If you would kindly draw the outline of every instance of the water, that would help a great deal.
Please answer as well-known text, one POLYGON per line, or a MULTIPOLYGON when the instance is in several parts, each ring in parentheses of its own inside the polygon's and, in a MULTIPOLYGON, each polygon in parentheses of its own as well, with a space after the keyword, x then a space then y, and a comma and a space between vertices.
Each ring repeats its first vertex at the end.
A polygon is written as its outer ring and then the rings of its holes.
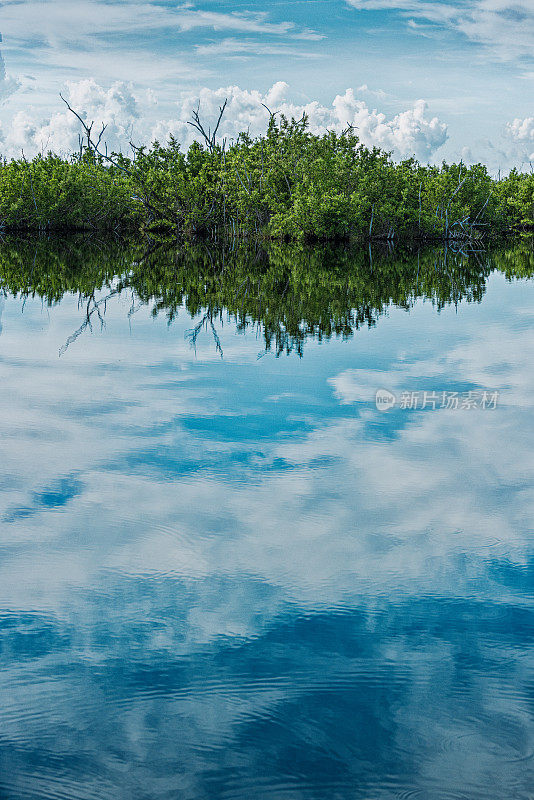
POLYGON ((118 244, 7 242, 0 248, 1 312, 0 359, 0 795, 1 799, 254 800, 527 799, 534 797, 534 425, 534 258, 528 242, 495 254, 399 254, 283 251, 220 254, 203 247, 181 254, 118 244), (499 391, 497 408, 440 409, 443 391, 460 394, 499 391), (437 392, 437 410, 400 408, 403 392, 437 392), (376 410, 377 389, 394 392, 398 404, 387 412, 376 410))

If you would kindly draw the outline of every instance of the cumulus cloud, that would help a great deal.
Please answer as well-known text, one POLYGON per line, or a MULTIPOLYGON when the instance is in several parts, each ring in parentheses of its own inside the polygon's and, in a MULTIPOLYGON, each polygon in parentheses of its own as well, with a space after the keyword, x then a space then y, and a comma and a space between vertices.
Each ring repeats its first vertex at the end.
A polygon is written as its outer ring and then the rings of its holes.
MULTIPOLYGON (((127 144, 140 117, 137 100, 129 86, 121 82, 116 82, 107 90, 91 79, 85 79, 78 82, 68 82, 67 87, 66 98, 71 106, 76 109, 88 124, 95 122, 95 130, 102 125, 106 126, 106 142, 111 149, 119 149, 127 144)), ((78 150, 81 127, 74 115, 65 108, 43 121, 37 120, 30 111, 19 111, 12 118, 9 125, 4 128, 3 155, 18 157, 23 149, 28 155, 49 150, 63 154, 78 150)))
POLYGON ((367 105, 363 100, 357 99, 353 89, 347 89, 343 95, 336 96, 330 106, 314 101, 304 104, 296 104, 289 101, 287 97, 289 86, 284 82, 276 82, 265 95, 256 90, 244 90, 237 86, 224 87, 216 90, 203 89, 198 93, 184 94, 178 105, 178 118, 160 123, 152 130, 153 137, 164 141, 171 133, 181 141, 188 143, 192 140, 193 133, 187 122, 200 101, 201 112, 208 118, 216 116, 219 107, 227 97, 229 102, 226 117, 221 128, 221 135, 230 139, 245 129, 255 136, 266 128, 267 114, 263 104, 290 117, 299 118, 304 114, 308 115, 311 132, 320 134, 332 129, 340 132, 350 124, 355 127, 362 142, 369 146, 379 146, 402 158, 414 155, 421 160, 429 160, 436 150, 444 144, 448 137, 447 126, 436 118, 428 118, 426 102, 420 100, 411 108, 390 118, 367 105))
POLYGON ((523 119, 517 118, 507 124, 506 129, 508 135, 510 139, 524 149, 525 153, 529 159, 534 160, 534 117, 528 117, 523 119))
POLYGON ((447 126, 436 118, 428 118, 426 103, 420 100, 411 108, 388 119, 386 115, 370 108, 364 101, 356 98, 354 90, 348 88, 343 95, 337 95, 330 106, 314 101, 304 104, 296 104, 289 101, 287 97, 289 86, 284 82, 276 82, 265 95, 256 90, 244 90, 237 86, 226 87, 215 90, 203 89, 198 93, 185 93, 178 104, 178 115, 176 119, 161 122, 152 130, 152 137, 164 141, 171 133, 181 141, 189 144, 194 133, 187 123, 200 100, 201 111, 207 119, 215 117, 220 105, 228 98, 228 110, 221 129, 221 136, 230 139, 245 129, 255 136, 265 129, 268 116, 263 104, 290 117, 299 118, 304 114, 308 115, 311 132, 320 134, 330 130, 341 131, 351 124, 355 127, 363 143, 369 146, 375 145, 394 152, 397 157, 409 157, 414 155, 423 160, 428 160, 447 139, 447 126))
MULTIPOLYGON (((186 148, 194 140, 195 132, 188 122, 199 103, 203 120, 211 120, 217 116, 219 107, 228 98, 228 108, 220 130, 220 135, 230 140, 246 129, 254 136, 265 130, 269 116, 263 104, 290 117, 300 118, 304 113, 308 114, 311 131, 321 134, 329 130, 341 131, 351 124, 355 127, 362 142, 368 146, 378 146, 401 158, 413 156, 425 161, 430 159, 436 151, 448 139, 447 126, 437 118, 428 116, 426 103, 420 99, 413 107, 390 118, 358 99, 352 89, 335 97, 330 106, 314 101, 304 104, 295 104, 287 99, 289 87, 284 81, 277 82, 265 93, 233 86, 184 92, 179 100, 174 117, 154 121, 148 106, 154 106, 154 101, 138 97, 127 83, 116 82, 107 90, 91 78, 67 84, 67 98, 71 106, 80 112, 88 122, 95 121, 95 127, 106 124, 106 143, 112 148, 126 147, 132 136, 138 144, 156 140, 165 142, 172 133, 186 148)), ((5 133, 4 152, 8 155, 19 155, 22 147, 29 153, 48 149, 64 153, 78 148, 79 123, 66 108, 40 123, 27 111, 20 112, 13 117, 5 133)))

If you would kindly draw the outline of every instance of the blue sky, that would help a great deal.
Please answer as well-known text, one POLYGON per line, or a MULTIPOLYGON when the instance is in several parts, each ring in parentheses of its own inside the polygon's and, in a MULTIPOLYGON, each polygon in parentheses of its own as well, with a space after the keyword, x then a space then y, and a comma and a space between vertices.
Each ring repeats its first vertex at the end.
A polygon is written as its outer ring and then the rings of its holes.
MULTIPOLYGON (((262 98, 277 81, 288 85, 275 95, 278 103, 292 109, 317 101, 317 127, 342 123, 331 111, 333 99, 351 87, 355 100, 350 109, 370 140, 406 156, 413 150, 422 160, 460 157, 486 160, 494 169, 527 160, 534 152, 534 0, 307 0, 252 2, 248 0, 200 0, 194 3, 160 0, 5 0, 0 3, 0 27, 6 76, 2 82, 0 66, 0 147, 6 152, 48 144, 68 148, 72 131, 57 115, 62 111, 58 93, 69 82, 93 81, 91 91, 73 89, 72 99, 91 105, 87 113, 104 118, 116 138, 132 128, 139 139, 184 130, 185 111, 203 89, 212 91, 236 85, 245 95, 234 92, 232 109, 236 131, 258 92, 262 98), (121 102, 105 94, 116 82, 123 82, 121 102), (395 122, 421 99, 429 106, 395 122), (441 127, 427 125, 436 116, 441 127), (116 102, 124 104, 122 119, 116 102), (373 116, 374 108, 384 119, 373 116)), ((212 110, 208 96, 204 94, 208 112, 212 110)))

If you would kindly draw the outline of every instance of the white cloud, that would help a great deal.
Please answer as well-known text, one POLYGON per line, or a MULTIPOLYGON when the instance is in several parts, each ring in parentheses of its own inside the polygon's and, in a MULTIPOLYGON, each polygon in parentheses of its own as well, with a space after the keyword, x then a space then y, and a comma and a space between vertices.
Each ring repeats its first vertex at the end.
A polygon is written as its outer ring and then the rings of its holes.
MULTIPOLYGON (((2 54, 0 51, 0 104, 18 88, 18 82, 11 76, 7 75, 2 54)), ((1 33, 0 35, 0 43, 2 40, 1 33)))
POLYGON ((77 42, 98 35, 126 34, 163 31, 185 32, 200 29, 209 29, 219 31, 231 30, 248 33, 256 33, 273 35, 300 34, 293 22, 270 23, 266 12, 242 13, 226 13, 201 10, 187 4, 178 6, 164 5, 147 0, 143 2, 109 2, 105 0, 78 0, 74 3, 63 0, 10 0, 2 3, 2 28, 12 36, 26 39, 31 36, 36 36, 55 47, 62 41, 73 48, 77 42))
POLYGON ((23 70, 39 76, 39 104, 50 102, 58 84, 68 80, 91 77, 100 82, 135 79, 139 86, 156 88, 170 100, 175 88, 188 80, 197 83, 214 74, 211 52, 199 53, 194 49, 195 44, 210 45, 206 38, 213 34, 216 41, 226 36, 256 40, 257 50, 244 44, 242 54, 260 57, 266 55, 281 56, 310 55, 310 42, 323 38, 321 34, 290 21, 271 21, 266 11, 238 11, 230 13, 200 9, 189 3, 162 3, 155 0, 77 0, 73 2, 61 0, 7 0, 0 4, 2 9, 2 31, 8 41, 13 62, 19 64, 23 70))
MULTIPOLYGON (((230 140, 246 129, 256 136, 265 130, 268 116, 263 104, 290 117, 300 118, 304 112, 308 115, 311 130, 319 134, 331 130, 341 131, 350 124, 355 127, 362 142, 368 146, 377 146, 392 152, 397 159, 414 155, 423 162, 432 161, 448 137, 448 126, 439 119, 428 115, 426 102, 419 100, 411 107, 395 115, 387 116, 371 106, 360 96, 365 95, 380 100, 387 96, 380 90, 371 90, 364 84, 336 96, 330 105, 318 102, 296 103, 290 101, 290 86, 279 80, 266 93, 234 86, 183 90, 171 115, 164 115, 169 106, 163 103, 165 111, 159 111, 157 93, 119 81, 106 88, 93 79, 67 82, 66 96, 73 108, 82 113, 88 122, 94 121, 96 130, 103 122, 106 126, 105 140, 109 148, 127 150, 132 139, 137 145, 157 140, 164 143, 171 133, 187 148, 195 138, 195 132, 188 123, 200 100, 201 117, 209 122, 216 118, 220 105, 228 98, 228 108, 220 130, 221 136, 230 140)), ((28 156, 49 149, 64 154, 77 150, 81 128, 77 120, 57 99, 57 112, 44 118, 31 107, 16 112, 0 126, 0 149, 6 157, 18 157, 23 149, 28 156)), ((500 144, 488 140, 478 141, 474 147, 464 147, 461 154, 465 161, 474 162, 482 160, 495 172, 534 159, 534 117, 517 118, 505 126, 505 136, 500 144)))
MULTIPOLYGON (((289 85, 279 80, 264 94, 257 90, 247 90, 234 86, 182 92, 174 118, 150 121, 149 106, 154 106, 153 101, 141 100, 127 84, 117 82, 107 90, 91 79, 68 83, 67 97, 72 107, 83 114, 87 121, 95 121, 95 129, 102 123, 107 125, 106 140, 110 148, 126 147, 132 136, 138 144, 156 140, 165 142, 171 133, 186 147, 193 141, 195 133, 188 123, 199 102, 203 119, 212 120, 217 116, 220 105, 228 98, 228 108, 220 130, 221 137, 234 138, 240 132, 248 129, 253 136, 265 131, 268 115, 262 103, 291 117, 299 118, 305 113, 309 116, 310 130, 320 134, 332 129, 340 132, 350 124, 355 127, 363 144, 393 151, 397 157, 415 156, 426 162, 447 139, 447 126, 436 118, 428 118, 424 101, 418 101, 413 107, 390 118, 357 99, 352 88, 335 98, 329 107, 316 101, 305 104, 294 104, 287 99, 289 85)), ((48 148, 62 153, 77 149, 80 126, 69 110, 61 110, 45 121, 38 122, 26 110, 15 115, 5 132, 4 153, 18 156, 22 147, 30 153, 48 148)))
MULTIPOLYGON (((108 145, 111 149, 118 149, 127 145, 140 115, 136 98, 127 84, 118 82, 106 90, 92 79, 85 79, 78 82, 68 82, 66 97, 73 108, 80 112, 88 124, 95 122, 95 132, 103 124, 107 126, 105 134, 108 145)), ((3 150, 4 155, 18 157, 23 149, 27 155, 49 150, 64 154, 69 153, 78 149, 81 126, 73 114, 66 109, 56 113, 44 121, 37 121, 29 111, 19 111, 12 118, 9 125, 5 127, 3 150)))
POLYGON ((377 98, 382 101, 387 100, 388 94, 384 90, 380 89, 375 90, 370 88, 367 84, 363 84, 356 89, 357 93, 360 94, 372 96, 377 98))
POLYGON ((349 123, 357 127, 359 136, 366 145, 377 145, 387 150, 391 150, 400 157, 409 157, 413 155, 424 161, 429 160, 437 149, 445 143, 448 137, 447 126, 436 117, 430 118, 426 117, 427 105, 423 100, 417 101, 414 106, 388 120, 385 115, 374 110, 370 110, 364 102, 355 100, 353 91, 348 89, 343 97, 335 97, 334 106, 341 123, 349 123))
POLYGON ((350 124, 356 128, 362 142, 370 147, 375 145, 394 152, 397 157, 407 157, 414 155, 423 160, 431 158, 433 154, 447 140, 447 126, 436 118, 427 118, 426 113, 426 104, 419 100, 413 107, 389 119, 383 114, 368 107, 364 101, 356 99, 354 91, 350 88, 342 95, 336 96, 331 105, 327 106, 315 101, 304 104, 296 104, 287 100, 288 84, 277 81, 265 95, 256 90, 248 91, 236 86, 225 87, 216 90, 202 89, 199 94, 191 92, 184 95, 179 103, 178 119, 160 123, 153 129, 153 137, 163 140, 172 132, 180 141, 191 141, 193 133, 187 123, 200 98, 201 111, 207 119, 215 117, 219 107, 227 97, 229 101, 227 114, 221 129, 221 137, 234 138, 240 131, 249 130, 254 136, 265 130, 268 115, 262 104, 289 117, 300 118, 305 112, 308 116, 311 131, 320 134, 332 129, 340 132, 350 124))
POLYGON ((196 44, 195 49, 197 54, 203 56, 233 58, 249 58, 253 56, 290 56, 300 58, 316 58, 321 55, 315 50, 306 50, 300 49, 283 41, 265 41, 259 42, 253 39, 244 38, 227 37, 221 40, 210 42, 206 44, 196 44))
POLYGON ((300 41, 305 44, 323 35, 288 21, 271 22, 265 11, 227 13, 200 9, 188 3, 178 5, 153 1, 121 0, 21 0, 2 2, 2 31, 9 40, 12 52, 19 51, 19 59, 36 71, 50 71, 61 79, 72 78, 77 74, 105 80, 110 76, 115 80, 131 79, 132 75, 148 84, 172 79, 175 83, 178 76, 198 77, 198 65, 191 64, 191 33, 197 38, 210 32, 255 37, 261 45, 265 36, 274 41, 273 45, 294 39, 294 48, 298 51, 300 41))
MULTIPOLYGON (((424 0, 346 0, 350 5, 359 10, 395 10, 409 17, 408 24, 412 30, 417 30, 417 19, 436 25, 448 27, 461 33, 470 40, 490 47, 498 57, 507 60, 515 60, 519 58, 531 59, 534 51, 534 6, 531 0, 475 0, 469 3, 452 2, 448 3, 428 2, 424 0)), ((428 36, 428 27, 424 32, 428 36)))
POLYGON ((508 135, 515 143, 524 148, 525 153, 529 159, 534 160, 534 117, 528 117, 523 119, 517 118, 507 124, 506 129, 508 135))

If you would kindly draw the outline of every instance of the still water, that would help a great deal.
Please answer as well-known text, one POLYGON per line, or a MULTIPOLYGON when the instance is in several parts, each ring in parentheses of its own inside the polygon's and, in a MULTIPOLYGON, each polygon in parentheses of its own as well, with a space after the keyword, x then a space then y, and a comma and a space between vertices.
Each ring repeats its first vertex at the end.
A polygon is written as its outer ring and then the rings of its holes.
POLYGON ((0 246, 0 442, 0 797, 4 800, 263 800, 453 800, 531 800, 534 796, 534 537, 534 256, 528 242, 493 254, 304 252, 222 253, 203 248, 179 254, 114 243, 7 242, 0 246), (378 411, 374 397, 379 388, 395 394, 395 406, 378 411))

